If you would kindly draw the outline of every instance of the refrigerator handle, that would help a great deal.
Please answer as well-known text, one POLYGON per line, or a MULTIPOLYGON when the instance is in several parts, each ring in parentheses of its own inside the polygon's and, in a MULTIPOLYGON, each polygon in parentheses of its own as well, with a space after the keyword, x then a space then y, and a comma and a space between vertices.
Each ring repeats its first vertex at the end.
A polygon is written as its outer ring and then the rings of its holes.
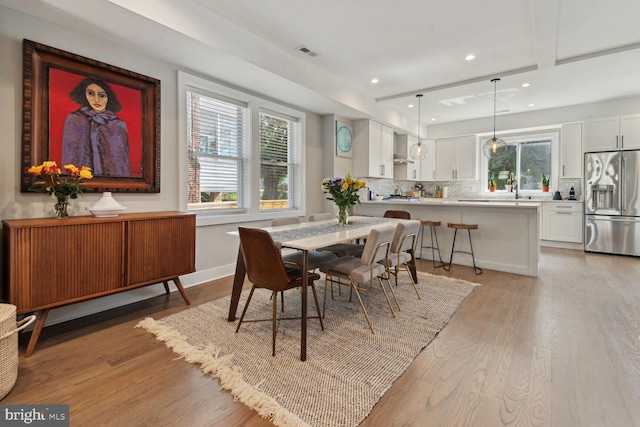
POLYGON ((620 136, 616 135, 616 148, 620 148, 619 145, 619 137, 620 136))
POLYGON ((620 189, 620 207, 622 215, 626 209, 625 202, 626 198, 625 197, 625 191, 626 189, 624 185, 625 183, 624 179, 626 166, 624 153, 621 153, 621 159, 620 157, 621 162, 620 173, 619 183, 620 189))

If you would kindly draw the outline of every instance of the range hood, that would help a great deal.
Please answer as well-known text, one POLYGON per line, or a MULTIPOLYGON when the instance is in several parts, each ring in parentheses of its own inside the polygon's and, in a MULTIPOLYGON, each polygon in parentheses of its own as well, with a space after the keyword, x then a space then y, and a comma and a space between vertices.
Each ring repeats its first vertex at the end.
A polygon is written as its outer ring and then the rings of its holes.
POLYGON ((394 154, 393 157, 393 163, 396 164, 412 164, 415 162, 414 161, 405 157, 399 156, 401 155, 394 154))

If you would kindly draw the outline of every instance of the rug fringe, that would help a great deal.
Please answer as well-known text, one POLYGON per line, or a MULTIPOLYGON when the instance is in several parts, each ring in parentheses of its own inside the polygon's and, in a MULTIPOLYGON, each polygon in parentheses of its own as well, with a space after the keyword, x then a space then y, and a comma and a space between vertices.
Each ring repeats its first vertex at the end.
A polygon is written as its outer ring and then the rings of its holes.
POLYGON ((203 348, 194 346, 188 343, 185 336, 176 331, 172 328, 161 324, 152 318, 148 317, 138 323, 135 328, 142 328, 155 335, 158 340, 165 342, 166 346, 183 357, 190 363, 199 364, 203 372, 219 380, 222 389, 230 391, 236 401, 239 401, 255 411, 262 417, 281 427, 311 427, 306 423, 296 415, 283 408, 277 401, 244 381, 242 374, 232 363, 233 354, 219 357, 219 350, 210 344, 203 348))

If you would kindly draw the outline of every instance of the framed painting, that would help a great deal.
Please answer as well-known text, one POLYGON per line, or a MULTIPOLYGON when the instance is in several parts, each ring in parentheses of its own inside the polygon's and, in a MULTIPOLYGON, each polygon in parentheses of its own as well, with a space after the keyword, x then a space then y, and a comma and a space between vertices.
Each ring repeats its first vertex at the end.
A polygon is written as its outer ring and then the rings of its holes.
POLYGON ((339 121, 336 121, 336 155, 342 157, 352 158, 353 148, 352 150, 353 142, 352 140, 353 136, 352 131, 350 126, 339 121))
POLYGON ((23 113, 21 191, 26 192, 36 179, 27 172, 30 166, 54 159, 59 165, 72 164, 78 167, 91 167, 94 178, 83 182, 83 192, 137 192, 160 193, 160 81, 140 74, 25 39, 23 43, 23 113))

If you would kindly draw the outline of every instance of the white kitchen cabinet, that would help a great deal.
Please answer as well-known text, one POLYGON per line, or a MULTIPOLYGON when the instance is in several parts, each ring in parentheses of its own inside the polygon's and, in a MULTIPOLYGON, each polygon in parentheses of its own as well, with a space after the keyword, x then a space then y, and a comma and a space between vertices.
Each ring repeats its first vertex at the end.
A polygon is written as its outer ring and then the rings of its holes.
POLYGON ((359 177, 372 177, 393 179, 393 167, 394 133, 392 128, 370 120, 359 120, 354 122, 354 139, 353 175, 359 177))
POLYGON ((427 157, 420 162, 420 181, 435 181, 435 140, 423 140, 422 143, 426 147, 427 151, 427 157))
POLYGON ((477 148, 476 137, 472 135, 459 137, 442 139, 435 141, 435 150, 436 154, 435 159, 436 163, 435 168, 436 181, 467 180, 476 179, 477 148))
POLYGON ((560 136, 560 170, 561 178, 582 178, 582 161, 583 157, 582 152, 582 123, 571 123, 562 125, 560 136))
POLYGON ((559 201, 557 202, 542 202, 542 239, 561 242, 578 243, 583 243, 583 210, 582 203, 576 202, 559 201))
POLYGON ((433 181, 435 178, 434 159, 435 161, 435 141, 431 140, 422 140, 421 144, 423 145, 427 152, 425 159, 419 160, 415 160, 411 158, 409 152, 411 147, 418 142, 416 137, 409 135, 398 135, 396 143, 394 166, 394 180, 424 181, 433 181))
POLYGON ((594 119, 589 120, 585 122, 585 152, 602 151, 620 149, 636 149, 640 148, 640 114, 629 115, 594 119))

